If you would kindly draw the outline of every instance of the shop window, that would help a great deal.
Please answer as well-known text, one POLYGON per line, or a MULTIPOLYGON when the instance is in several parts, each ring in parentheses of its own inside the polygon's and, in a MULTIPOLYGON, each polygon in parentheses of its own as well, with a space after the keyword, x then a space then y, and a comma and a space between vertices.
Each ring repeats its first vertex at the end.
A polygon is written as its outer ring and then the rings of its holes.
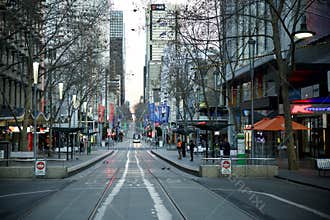
POLYGON ((315 97, 319 97, 319 84, 315 84, 317 85, 312 85, 307 87, 301 88, 301 98, 304 99, 315 97))

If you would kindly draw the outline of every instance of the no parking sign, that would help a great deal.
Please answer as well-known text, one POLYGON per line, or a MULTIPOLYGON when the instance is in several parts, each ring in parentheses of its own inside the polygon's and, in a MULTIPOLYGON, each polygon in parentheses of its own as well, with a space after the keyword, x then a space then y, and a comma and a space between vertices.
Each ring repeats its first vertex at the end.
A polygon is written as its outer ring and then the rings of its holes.
POLYGON ((221 160, 221 173, 226 175, 230 175, 231 173, 231 160, 227 159, 223 159, 225 160, 221 160))
POLYGON ((36 160, 35 165, 35 175, 38 176, 42 176, 46 175, 46 161, 44 160, 36 160))

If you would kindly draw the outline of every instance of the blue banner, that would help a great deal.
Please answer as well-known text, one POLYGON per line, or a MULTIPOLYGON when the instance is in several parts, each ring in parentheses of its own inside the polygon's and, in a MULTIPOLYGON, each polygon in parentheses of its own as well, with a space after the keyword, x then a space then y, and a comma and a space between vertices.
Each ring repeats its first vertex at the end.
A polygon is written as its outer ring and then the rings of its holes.
POLYGON ((170 111, 170 107, 166 105, 162 105, 160 106, 159 107, 159 112, 161 113, 160 116, 160 122, 163 123, 168 123, 170 111))
POLYGON ((154 103, 150 103, 148 106, 149 116, 149 121, 156 123, 168 123, 170 111, 170 107, 165 104, 157 106, 156 107, 154 103))
POLYGON ((154 111, 155 119, 154 117, 155 121, 153 122, 157 123, 161 123, 161 106, 156 106, 155 109, 155 113, 154 111))
POLYGON ((149 119, 150 121, 154 122, 155 120, 155 104, 153 103, 149 103, 148 105, 149 119))

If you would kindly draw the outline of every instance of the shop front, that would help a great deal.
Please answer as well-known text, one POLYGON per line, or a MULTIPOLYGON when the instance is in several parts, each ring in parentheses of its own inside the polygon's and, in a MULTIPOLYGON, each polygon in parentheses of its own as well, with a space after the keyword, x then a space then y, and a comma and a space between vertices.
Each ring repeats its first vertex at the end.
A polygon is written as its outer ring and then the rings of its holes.
POLYGON ((296 100, 292 102, 291 109, 291 114, 301 123, 308 127, 309 129, 306 136, 297 137, 302 140, 302 144, 303 146, 300 150, 300 155, 303 156, 317 158, 330 156, 330 97, 325 97, 323 98, 315 98, 300 100, 296 100))

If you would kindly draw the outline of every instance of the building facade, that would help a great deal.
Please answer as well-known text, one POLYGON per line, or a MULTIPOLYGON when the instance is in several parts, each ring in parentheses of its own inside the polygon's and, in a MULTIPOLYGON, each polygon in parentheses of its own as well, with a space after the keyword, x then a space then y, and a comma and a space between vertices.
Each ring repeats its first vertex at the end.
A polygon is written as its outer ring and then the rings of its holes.
MULTIPOLYGON (((13 117, 13 112, 15 116, 20 117, 24 114, 27 102, 33 103, 32 102, 32 96, 27 96, 27 90, 32 88, 31 80, 33 80, 31 68, 32 68, 32 62, 37 60, 42 64, 40 64, 43 68, 43 58, 39 56, 42 45, 42 39, 41 30, 42 24, 36 21, 40 18, 33 14, 40 11, 43 6, 41 5, 37 5, 33 9, 26 7, 25 3, 19 1, 15 3, 1 3, 0 8, 0 93, 1 91, 0 100, 1 109, 0 117, 13 117), (27 16, 30 12, 33 16, 27 16), (25 100, 29 97, 31 100, 25 100)), ((40 103, 42 88, 43 77, 40 77, 38 86, 37 87, 37 103, 40 103)), ((39 112, 43 110, 43 104, 37 106, 39 112)), ((6 121, 2 121, 3 125, 5 125, 6 121)), ((43 74, 42 69, 39 74, 43 74)))
POLYGON ((162 57, 164 53, 164 48, 167 42, 174 40, 175 36, 175 18, 174 9, 171 5, 159 4, 149 4, 146 13, 146 56, 145 89, 144 93, 145 95, 145 100, 150 103, 155 103, 160 102, 161 79, 162 57))
POLYGON ((124 57, 125 53, 124 34, 123 11, 110 11, 110 84, 109 88, 111 89, 111 93, 115 96, 119 106, 125 104, 125 84, 124 57))
MULTIPOLYGON (((231 58, 235 60, 240 60, 233 73, 229 71, 231 66, 227 65, 228 75, 227 79, 230 83, 230 89, 233 100, 227 104, 236 110, 242 132, 245 126, 258 121, 266 117, 273 117, 277 115, 284 115, 281 84, 282 80, 279 75, 277 65, 273 51, 274 47, 271 39, 263 36, 273 36, 271 23, 257 17, 270 16, 269 6, 264 1, 256 1, 252 4, 248 4, 242 9, 257 19, 245 19, 239 15, 234 16, 228 25, 230 36, 237 36, 237 38, 227 40, 231 58), (254 121, 251 121, 253 113, 254 121)), ((303 124, 308 127, 309 131, 294 132, 295 144, 299 157, 320 157, 329 154, 329 112, 327 108, 329 104, 328 74, 329 68, 329 22, 326 18, 329 14, 329 4, 316 0, 308 9, 302 8, 300 16, 305 19, 300 19, 297 28, 305 21, 308 29, 313 31, 317 34, 311 39, 295 41, 294 65, 294 71, 288 76, 289 90, 289 100, 291 104, 291 113, 294 120, 303 124), (328 24, 320 28, 321 23, 328 24)), ((280 139, 281 133, 277 132, 278 138, 268 138, 267 142, 274 146, 263 151, 263 156, 276 156, 276 146, 282 145, 285 141, 280 139)), ((290 59, 288 52, 290 39, 282 28, 280 32, 282 49, 285 59, 290 59)), ((233 1, 228 10, 232 12, 243 6, 237 4, 233 1)), ((285 25, 289 30, 292 26, 292 19, 287 19, 285 25)), ((258 148, 262 149, 263 142, 257 143, 258 148)), ((262 136, 266 132, 257 132, 262 136)))

